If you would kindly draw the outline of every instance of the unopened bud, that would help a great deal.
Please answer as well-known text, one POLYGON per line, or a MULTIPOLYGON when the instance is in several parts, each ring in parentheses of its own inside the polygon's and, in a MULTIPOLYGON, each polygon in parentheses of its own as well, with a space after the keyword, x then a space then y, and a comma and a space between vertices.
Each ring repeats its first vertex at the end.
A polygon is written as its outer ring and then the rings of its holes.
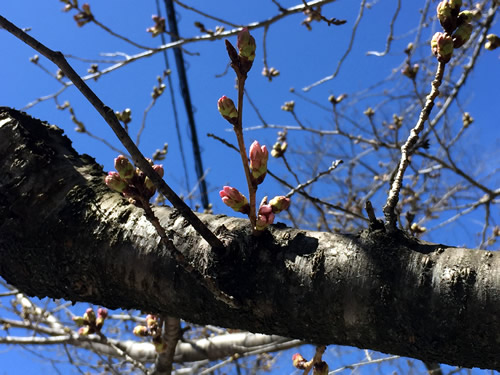
POLYGON ((218 104, 218 109, 221 115, 229 122, 234 125, 236 125, 238 120, 238 112, 235 106, 233 101, 229 98, 225 96, 222 96, 218 101, 217 106, 218 104))
POLYGON ((267 172, 268 151, 265 145, 261 147, 258 141, 254 141, 250 147, 249 154, 249 160, 252 177, 254 184, 257 185, 263 182, 267 172))
POLYGON ((71 318, 75 323, 76 325, 80 327, 84 325, 85 325, 86 321, 83 317, 79 316, 75 316, 71 318))
POLYGON ((121 193, 122 192, 127 188, 128 184, 128 183, 121 179, 118 173, 119 172, 109 172, 107 176, 105 178, 105 182, 108 187, 113 190, 121 193))
POLYGON ((219 193, 223 203, 232 208, 234 211, 243 213, 248 214, 250 210, 250 207, 246 197, 242 194, 235 188, 228 186, 224 186, 223 189, 219 193))
POLYGON ((87 325, 86 325, 79 328, 78 333, 79 335, 86 336, 92 333, 91 327, 87 325))
POLYGON ((273 146, 273 148, 271 152, 271 155, 276 158, 281 157, 284 155, 287 148, 287 142, 281 142, 277 141, 273 146))
POLYGON ((255 39, 250 34, 247 27, 242 29, 238 34, 237 43, 237 47, 239 51, 239 56, 244 58, 251 62, 255 59, 255 54, 256 46, 255 39))
POLYGON ((96 318, 94 310, 92 308, 88 308, 84 314, 83 317, 85 321, 91 324, 95 324, 96 318))
POLYGON ((269 203, 272 209, 273 213, 277 214, 284 210, 287 210, 289 207, 291 202, 290 199, 284 196, 275 196, 269 203))
POLYGON ((272 208, 269 204, 265 204, 266 201, 267 203, 267 197, 265 197, 260 205, 257 217, 256 224, 256 230, 261 231, 267 228, 268 226, 274 222, 275 215, 273 212, 272 208))
POLYGON ((485 42, 485 47, 486 49, 491 51, 496 49, 496 48, 500 47, 500 37, 494 34, 488 34, 486 38, 487 40, 486 44, 485 42))
POLYGON ((114 165, 120 176, 120 177, 126 181, 130 181, 133 177, 135 173, 135 169, 134 167, 127 158, 123 155, 119 155, 118 157, 114 159, 114 165))
POLYGON ((443 0, 438 4, 437 9, 437 16, 439 20, 441 25, 446 32, 450 34, 454 31, 457 26, 457 21, 460 9, 461 4, 461 0, 443 0))
POLYGON ((305 369, 305 366, 307 362, 301 354, 297 353, 292 356, 293 366, 298 369, 301 370, 305 369))
POLYGON ((433 53, 437 58, 439 62, 446 63, 451 59, 453 52, 453 42, 452 38, 448 35, 437 31, 434 35, 431 41, 431 48, 433 53))
POLYGON ((469 39, 471 35, 473 29, 472 25, 468 23, 463 23, 465 24, 460 25, 455 31, 452 36, 453 40, 453 44, 454 48, 458 48, 464 45, 469 39))

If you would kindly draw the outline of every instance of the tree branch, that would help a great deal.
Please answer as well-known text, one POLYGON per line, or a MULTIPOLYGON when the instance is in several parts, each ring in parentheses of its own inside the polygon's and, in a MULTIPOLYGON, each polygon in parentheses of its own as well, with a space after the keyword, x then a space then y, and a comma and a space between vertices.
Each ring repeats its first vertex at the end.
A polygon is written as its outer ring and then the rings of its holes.
POLYGON ((290 229, 278 223, 257 238, 247 232, 248 221, 219 215, 198 215, 199 219, 226 243, 225 252, 215 252, 175 210, 166 207, 156 208, 155 213, 176 246, 198 272, 213 278, 222 291, 235 297, 240 304, 235 309, 222 302, 181 267, 162 244, 158 235, 141 210, 129 204, 118 194, 112 192, 103 184, 103 171, 89 156, 77 154, 60 130, 14 110, 0 108, 0 277, 29 295, 88 302, 114 308, 134 309, 179 317, 198 324, 209 324, 301 339, 317 344, 350 345, 417 358, 425 361, 500 370, 497 343, 500 332, 500 259, 499 253, 420 242, 398 231, 388 234, 381 231, 341 234, 290 229))

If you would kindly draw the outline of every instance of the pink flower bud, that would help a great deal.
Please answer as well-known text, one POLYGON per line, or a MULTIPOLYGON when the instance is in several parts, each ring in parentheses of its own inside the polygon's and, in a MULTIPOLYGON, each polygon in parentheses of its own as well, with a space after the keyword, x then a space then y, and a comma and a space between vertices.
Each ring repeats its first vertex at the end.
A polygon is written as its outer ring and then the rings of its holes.
POLYGON ((267 149, 265 145, 261 147, 258 141, 254 141, 250 147, 249 156, 250 167, 252 175, 255 185, 262 183, 264 179, 267 172, 267 163, 269 155, 267 149))
POLYGON ((238 33, 237 46, 239 52, 239 56, 244 58, 251 62, 255 59, 255 54, 256 46, 255 39, 249 34, 248 28, 244 28, 238 33))
POLYGON ((292 356, 293 366, 298 369, 305 369, 305 365, 307 361, 304 358, 300 353, 297 353, 292 356))
POLYGON ((290 205, 290 199, 284 196, 275 196, 269 203, 272 209, 273 213, 277 214, 284 210, 288 209, 290 205))
POLYGON ((163 165, 159 164, 161 165, 156 164, 152 166, 154 167, 153 168, 157 174, 161 177, 165 176, 164 175, 164 172, 163 165))
POLYGON ((126 181, 130 181, 133 177, 135 173, 135 169, 128 159, 124 156, 123 155, 119 155, 118 157, 114 159, 114 165, 120 176, 120 177, 126 181))
POLYGON ((224 186, 223 189, 218 193, 222 199, 223 203, 232 208, 234 211, 243 213, 248 214, 250 210, 250 207, 246 197, 242 194, 236 189, 232 187, 228 186, 224 186))
POLYGON ((229 98, 225 96, 222 96, 218 101, 217 106, 218 104, 218 109, 221 115, 229 122, 234 125, 238 124, 237 123, 238 117, 238 112, 235 106, 233 101, 229 98))
POLYGON ((105 308, 99 308, 98 311, 98 317, 101 317, 105 319, 108 317, 108 310, 105 308))
POLYGON ((268 226, 274 222, 275 214, 274 214, 271 206, 267 204, 263 204, 259 207, 258 216, 256 222, 256 230, 262 231, 263 230, 268 226))
POLYGON ((448 35, 437 31, 434 35, 431 41, 431 47, 433 54, 437 57, 439 62, 447 63, 451 59, 453 52, 453 42, 452 38, 448 35))
POLYGON ((113 190, 121 193, 122 192, 127 188, 128 184, 128 183, 121 179, 118 173, 119 172, 109 172, 105 179, 105 182, 108 187, 113 190))
POLYGON ((93 332, 93 331, 90 326, 86 325, 79 328, 78 333, 79 335, 86 336, 93 332))

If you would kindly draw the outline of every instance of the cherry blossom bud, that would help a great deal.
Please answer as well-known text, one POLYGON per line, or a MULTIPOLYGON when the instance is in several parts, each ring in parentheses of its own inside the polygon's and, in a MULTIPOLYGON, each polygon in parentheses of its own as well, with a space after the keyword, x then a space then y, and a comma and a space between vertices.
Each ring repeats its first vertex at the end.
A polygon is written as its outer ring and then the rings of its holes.
POLYGON ((85 325, 86 321, 83 317, 79 316, 75 316, 71 318, 75 323, 76 325, 80 327, 84 325, 85 325))
POLYGON ((453 52, 453 42, 452 38, 448 35, 437 31, 434 35, 431 41, 431 47, 433 54, 437 57, 439 62, 447 63, 451 59, 453 52))
POLYGON ((453 44, 454 48, 458 48, 464 45, 469 39, 471 35, 473 29, 472 25, 468 23, 463 23, 465 24, 460 25, 455 31, 452 36, 453 40, 453 44))
POLYGON ((259 141, 254 141, 250 147, 249 156, 250 167, 253 180, 256 186, 257 185, 263 182, 264 179, 267 172, 267 163, 269 155, 266 146, 260 146, 259 141))
POLYGON ((134 327, 133 332, 134 335, 140 337, 145 337, 149 335, 148 329, 147 327, 142 325, 137 325, 139 326, 134 327))
POLYGON ((121 179, 118 173, 119 172, 109 172, 105 179, 105 182, 108 187, 113 190, 121 193, 122 192, 127 188, 128 184, 128 183, 121 179))
POLYGON ((500 47, 500 37, 494 34, 488 34, 486 38, 487 40, 487 42, 485 44, 485 49, 492 51, 499 47, 500 47))
POLYGON ((153 168, 157 174, 161 177, 165 176, 164 175, 164 170, 163 165, 159 164, 155 164, 154 166, 153 164, 153 168))
POLYGON ((105 320, 108 316, 108 310, 105 308, 99 308, 98 311, 98 316, 103 317, 105 320))
POLYGON ((273 213, 277 214, 283 211, 288 209, 290 205, 290 199, 284 196, 275 196, 269 203, 272 209, 273 213))
POLYGON ((93 309, 91 308, 87 308, 87 309, 83 316, 84 319, 91 324, 94 324, 96 319, 95 313, 93 309))
POLYGON ((118 157, 114 159, 114 165, 120 176, 120 177, 126 181, 130 181, 133 177, 135 173, 135 169, 128 159, 124 156, 123 155, 119 155, 118 157))
POLYGON ((287 147, 287 143, 286 141, 282 142, 277 141, 273 146, 272 151, 271 149, 271 154, 274 158, 278 158, 283 156, 285 154, 287 147))
POLYGON ((243 30, 239 32, 237 42, 237 47, 239 51, 239 56, 244 58, 251 62, 255 59, 255 54, 256 46, 255 39, 250 34, 247 28, 243 28, 243 30))
POLYGON ((462 0, 443 0, 438 4, 437 9, 437 16, 443 28, 447 33, 451 34, 455 29, 457 25, 458 16, 460 11, 460 7, 462 4, 462 0))
POLYGON ((250 207, 246 197, 242 194, 236 189, 232 187, 228 186, 224 186, 223 189, 218 193, 222 199, 223 203, 232 208, 234 211, 243 213, 248 214, 250 210, 250 207))
POLYGON ((95 324, 97 331, 100 331, 103 326, 104 322, 105 319, 103 317, 99 316, 96 318, 96 322, 95 324))
POLYGON ((305 365, 307 361, 304 358, 301 354, 297 353, 295 354, 294 354, 292 358, 294 368, 301 369, 301 370, 305 369, 305 365))
POLYGON ((238 112, 235 106, 233 101, 225 96, 222 96, 218 101, 218 109, 221 115, 229 122, 234 125, 236 125, 238 120, 238 112))
MULTIPOLYGON (((262 202, 258 212, 256 223, 256 230, 261 231, 274 222, 275 215, 273 212, 272 207, 268 204, 262 204, 262 202)), ((268 199, 266 197, 263 201, 268 199)))

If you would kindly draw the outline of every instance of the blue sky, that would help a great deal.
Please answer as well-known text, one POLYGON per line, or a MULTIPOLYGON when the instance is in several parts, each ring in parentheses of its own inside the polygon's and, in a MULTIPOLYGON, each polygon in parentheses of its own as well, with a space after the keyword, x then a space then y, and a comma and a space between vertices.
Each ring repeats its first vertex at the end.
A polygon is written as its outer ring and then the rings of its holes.
MULTIPOLYGON (((413 39, 419 19, 419 2, 404 2, 394 28, 395 39, 387 57, 366 56, 367 51, 384 49, 391 19, 396 5, 396 1, 374 2, 370 9, 366 9, 358 28, 352 51, 343 64, 337 78, 306 93, 300 92, 302 88, 332 73, 348 46, 352 28, 359 11, 359 2, 336 1, 324 7, 323 15, 349 21, 343 26, 329 26, 323 23, 312 23, 312 31, 307 31, 301 22, 305 16, 297 14, 275 23, 269 30, 267 38, 267 62, 282 73, 271 82, 261 76, 263 28, 252 31, 258 45, 256 61, 247 81, 247 91, 267 121, 273 124, 293 124, 293 117, 279 108, 285 101, 296 100, 297 114, 306 125, 324 128, 332 127, 331 115, 290 93, 292 87, 307 98, 328 106, 328 95, 352 94, 388 77, 404 60, 404 48, 413 39)), ((222 40, 185 44, 188 77, 210 194, 215 213, 233 214, 219 201, 218 190, 227 184, 243 189, 246 185, 238 157, 205 134, 212 133, 235 142, 234 136, 218 113, 216 103, 219 96, 226 95, 235 99, 234 74, 230 71, 219 79, 215 76, 225 72, 228 60, 222 40)), ((99 54, 122 52, 132 56, 141 51, 105 33, 92 23, 78 29, 72 17, 74 12, 62 13, 63 4, 59 1, 18 0, 0 2, 0 13, 19 27, 30 28, 30 34, 53 49, 82 58, 110 59, 99 54)), ((498 163, 498 123, 500 116, 498 101, 499 73, 499 52, 482 53, 479 68, 472 72, 460 101, 473 115, 476 121, 469 131, 461 166, 467 172, 488 174, 498 163)), ((89 84, 106 104, 116 110, 132 109, 131 135, 139 129, 143 112, 150 102, 152 88, 166 66, 161 53, 128 65, 89 84)), ((60 87, 60 83, 28 60, 35 52, 11 35, 1 31, 0 41, 5 51, 0 62, 2 85, 0 104, 20 109, 36 99, 56 92, 60 87)), ((190 180, 189 190, 184 177, 168 91, 149 113, 146 128, 141 140, 141 149, 147 157, 168 141, 168 155, 164 163, 166 180, 180 194, 185 195, 194 187, 195 177, 186 118, 180 95, 176 97, 190 180)), ((144 30, 152 25, 151 16, 157 13, 154 0, 139 2, 127 0, 90 1, 94 16, 113 30, 147 46, 158 46, 161 40, 153 37, 144 30)), ((54 100, 46 100, 30 108, 29 114, 62 127, 79 152, 89 154, 110 171, 116 153, 101 143, 76 132, 67 111, 56 110, 54 100)), ((238 24, 264 20, 278 13, 272 1, 263 0, 243 2, 225 1, 205 2, 198 6, 201 10, 238 24)), ((122 148, 107 125, 74 87, 69 87, 59 98, 61 104, 67 100, 74 108, 77 116, 91 132, 122 148)), ((457 245, 474 246, 478 241, 474 236, 481 224, 483 213, 479 211, 448 231, 433 232, 429 239, 457 245)), ((25 366, 35 366, 30 371, 35 374, 42 365, 22 351, 0 348, 1 362, 14 365, 3 369, 5 374, 16 374, 20 362, 25 366)), ((194 21, 201 21, 212 30, 217 23, 178 8, 180 34, 185 37, 198 35, 199 31, 193 26, 194 21)), ((247 146, 255 139, 270 147, 276 139, 276 130, 250 131, 246 136, 247 146)), ((261 121, 246 101, 244 108, 244 126, 260 125, 261 121)), ((258 194, 278 195, 289 190, 267 180, 258 194)), ((79 73, 85 75, 90 63, 68 59, 79 73)), ((173 54, 170 50, 168 54, 173 73, 174 87, 178 93, 173 54)), ((40 64, 55 73, 56 67, 41 56, 40 64)), ((308 141, 300 134, 293 134, 291 145, 308 141)), ((346 113, 350 116, 364 116, 359 106, 346 113)), ((282 167, 277 160, 270 160, 270 169, 281 171, 282 167)), ((432 27, 423 30, 423 40, 428 40, 433 32, 432 27)), ((394 82, 373 91, 381 95, 384 89, 391 90, 394 82)), ((300 1, 280 1, 283 7, 297 5, 300 1)), ((498 188, 499 178, 488 181, 494 187, 498 188)), ((420 57, 429 52, 422 48, 415 56, 420 57)), ((498 209, 493 214, 498 225, 499 215, 498 209)), ((372 98, 368 96, 365 100, 368 106, 372 98)), ((500 32, 496 24, 492 31, 500 32)), ((375 206, 381 216, 381 206, 375 206)))

